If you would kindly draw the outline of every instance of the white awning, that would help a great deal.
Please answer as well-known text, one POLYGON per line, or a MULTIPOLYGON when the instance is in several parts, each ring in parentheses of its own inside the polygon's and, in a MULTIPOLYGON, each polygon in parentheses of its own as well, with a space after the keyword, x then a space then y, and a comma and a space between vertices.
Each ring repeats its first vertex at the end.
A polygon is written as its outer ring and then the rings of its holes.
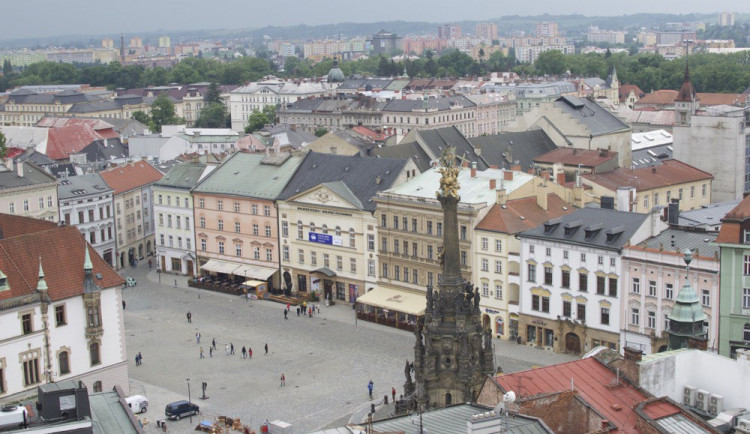
POLYGON ((261 280, 265 281, 277 271, 277 268, 262 267, 264 266, 247 265, 243 264, 238 267, 232 271, 232 274, 239 276, 261 280))
POLYGON ((357 298, 356 302, 363 304, 382 308, 403 313, 415 315, 424 315, 426 304, 426 295, 386 288, 378 287, 357 298))
POLYGON ((232 263, 214 259, 211 259, 207 262, 201 266, 201 270, 205 270, 219 273, 230 274, 240 265, 236 263, 232 263))

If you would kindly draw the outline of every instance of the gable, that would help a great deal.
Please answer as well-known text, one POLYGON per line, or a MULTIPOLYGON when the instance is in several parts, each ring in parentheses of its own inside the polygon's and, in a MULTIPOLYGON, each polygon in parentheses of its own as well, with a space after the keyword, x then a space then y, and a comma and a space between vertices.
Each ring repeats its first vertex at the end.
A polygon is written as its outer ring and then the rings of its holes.
POLYGON ((313 205, 348 209, 359 210, 358 206, 331 189, 323 185, 320 185, 301 193, 288 199, 288 202, 303 203, 313 205))

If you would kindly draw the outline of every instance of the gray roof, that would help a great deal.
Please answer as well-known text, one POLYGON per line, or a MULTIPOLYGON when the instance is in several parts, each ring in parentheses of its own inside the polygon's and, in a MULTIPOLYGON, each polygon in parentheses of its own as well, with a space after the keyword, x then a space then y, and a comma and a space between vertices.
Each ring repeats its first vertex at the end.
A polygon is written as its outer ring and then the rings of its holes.
POLYGON ((322 98, 303 98, 305 99, 300 99, 291 104, 287 106, 285 110, 292 112, 298 111, 305 112, 314 110, 323 100, 322 98))
POLYGON ((232 196, 242 196, 273 200, 277 198, 294 174, 302 159, 298 156, 283 154, 276 156, 267 157, 263 154, 255 154, 240 152, 236 152, 200 182, 192 191, 199 193, 222 194, 232 196))
POLYGON ((642 214, 597 208, 584 208, 564 216, 544 223, 535 228, 518 234, 519 238, 531 238, 556 241, 569 244, 575 244, 609 250, 620 250, 625 245, 648 218, 648 214, 642 214))
POLYGON ((354 90, 359 89, 363 89, 369 86, 373 89, 385 89, 394 80, 387 78, 372 78, 366 79, 358 78, 350 78, 343 81, 343 83, 336 89, 343 90, 350 89, 354 90))
POLYGON ((120 396, 117 391, 109 391, 111 392, 95 393, 89 395, 89 403, 91 410, 91 416, 94 427, 93 432, 96 434, 114 433, 131 434, 141 433, 145 431, 136 427, 136 419, 130 416, 130 411, 121 399, 125 396, 120 396))
POLYGON ((563 96, 554 101, 554 106, 570 116, 585 126, 593 136, 597 136, 631 129, 628 125, 594 101, 587 98, 580 98, 569 96, 563 96))
POLYGON ((672 144, 664 144, 651 147, 631 151, 632 164, 630 168, 634 169, 653 166, 657 166, 661 165, 663 160, 669 159, 673 159, 673 148, 672 144))
MULTIPOLYGON (((437 109, 439 111, 443 111, 450 110, 452 104, 459 104, 464 107, 474 107, 477 105, 469 99, 462 95, 451 96, 434 98, 430 98, 427 100, 428 108, 431 110, 437 109)), ((392 99, 383 107, 383 111, 396 112, 411 112, 415 110, 419 110, 423 108, 424 101, 421 99, 392 99)))
POLYGON ((14 159, 16 161, 28 161, 33 163, 41 167, 46 166, 52 165, 57 163, 56 161, 51 159, 44 154, 32 149, 33 150, 28 150, 14 159))
POLYGON ((430 168, 430 164, 431 158, 421 147, 417 142, 410 142, 397 145, 377 148, 372 148, 368 154, 369 155, 375 157, 407 160, 411 158, 414 162, 420 172, 424 172, 430 168))
POLYGON ((712 203, 695 210, 680 212, 678 219, 678 225, 684 227, 712 227, 721 224, 721 220, 733 209, 741 202, 737 199, 736 201, 716 203, 712 203))
MULTIPOLYGON (((467 423, 475 415, 490 411, 487 407, 471 404, 462 404, 423 412, 421 418, 424 431, 431 434, 455 434, 467 432, 467 423)), ((502 416, 493 416, 502 420, 501 426, 507 427, 509 433, 521 433, 528 434, 553 432, 545 424, 538 419, 517 414, 512 417, 502 416)), ((411 433, 419 431, 418 421, 416 426, 413 419, 419 417, 412 414, 374 422, 372 424, 373 431, 380 432, 400 432, 411 433)))
POLYGON ((470 142, 481 149, 481 157, 490 165, 505 168, 518 164, 523 169, 528 169, 532 165, 535 158, 557 148, 555 144, 542 129, 523 132, 507 133, 469 138, 470 142))
POLYGON ((430 150, 434 156, 438 158, 446 147, 450 146, 455 148, 455 154, 459 162, 464 161, 477 162, 477 170, 486 170, 488 166, 482 157, 477 155, 470 141, 455 127, 446 127, 437 129, 423 130, 418 130, 416 133, 430 150))
POLYGON ((358 156, 333 155, 313 152, 309 152, 305 157, 296 173, 279 196, 279 200, 285 200, 311 189, 319 185, 324 184, 338 194, 363 210, 374 211, 376 206, 372 199, 377 192, 391 188, 406 164, 405 160, 385 159, 376 159, 358 156))
POLYGON ((118 137, 114 139, 100 140, 95 140, 84 148, 79 153, 85 153, 88 162, 105 161, 109 161, 128 157, 128 153, 118 137))
POLYGON ((15 163, 12 171, 8 170, 4 165, 0 167, 0 190, 5 189, 15 188, 56 182, 56 179, 51 175, 32 163, 26 162, 21 163, 15 163), (19 177, 17 173, 17 164, 23 164, 23 176, 19 177))
POLYGON ((680 229, 671 228, 661 232, 659 235, 652 237, 638 244, 641 247, 656 249, 662 248, 667 251, 677 251, 681 252, 688 248, 692 251, 698 249, 700 256, 711 257, 718 255, 719 247, 715 242, 719 232, 711 232, 691 231, 680 229))
POLYGON ((58 199, 67 199, 79 197, 87 195, 96 195, 113 191, 98 173, 89 174, 60 179, 58 185, 58 199))
POLYGON ((198 182, 206 167, 206 164, 198 162, 191 162, 193 161, 179 164, 170 169, 159 181, 154 184, 156 186, 172 187, 174 188, 189 189, 193 188, 198 182))

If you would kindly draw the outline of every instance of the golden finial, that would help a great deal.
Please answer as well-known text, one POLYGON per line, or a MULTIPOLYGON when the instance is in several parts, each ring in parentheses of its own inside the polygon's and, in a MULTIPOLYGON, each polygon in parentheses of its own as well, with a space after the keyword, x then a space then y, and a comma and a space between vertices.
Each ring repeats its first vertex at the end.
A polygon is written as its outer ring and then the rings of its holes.
POLYGON ((441 173, 440 186, 440 191, 436 193, 437 196, 450 197, 458 197, 459 184, 457 178, 460 169, 456 166, 454 148, 450 147, 446 147, 443 151, 440 158, 441 167, 437 170, 441 173))

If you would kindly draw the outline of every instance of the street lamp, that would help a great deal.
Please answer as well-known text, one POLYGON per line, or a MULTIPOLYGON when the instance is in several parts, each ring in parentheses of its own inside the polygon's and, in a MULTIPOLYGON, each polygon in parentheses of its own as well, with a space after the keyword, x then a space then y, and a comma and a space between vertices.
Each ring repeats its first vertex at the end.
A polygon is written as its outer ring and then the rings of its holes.
POLYGON ((192 422, 192 413, 193 415, 192 408, 190 390, 190 379, 188 378, 185 380, 187 381, 188 393, 188 400, 190 409, 189 418, 191 424, 192 422))

